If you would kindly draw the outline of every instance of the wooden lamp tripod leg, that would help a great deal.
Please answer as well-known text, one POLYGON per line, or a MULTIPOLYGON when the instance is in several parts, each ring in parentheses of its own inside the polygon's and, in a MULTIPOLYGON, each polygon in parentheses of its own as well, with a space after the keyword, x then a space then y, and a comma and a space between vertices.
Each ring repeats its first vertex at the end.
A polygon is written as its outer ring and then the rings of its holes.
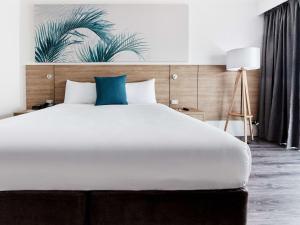
POLYGON ((240 72, 237 76, 235 80, 233 95, 231 101, 231 102, 226 120, 225 126, 224 130, 227 131, 230 116, 238 116, 243 118, 244 120, 244 135, 245 141, 247 144, 248 138, 248 125, 252 142, 254 139, 253 134, 252 121, 252 117, 250 104, 249 91, 247 77, 246 70, 242 68, 240 72), (241 81, 241 89, 242 94, 241 111, 240 113, 235 113, 231 110, 233 110, 234 102, 236 94, 240 81, 241 81))
POLYGON ((237 76, 235 82, 234 90, 232 99, 231 103, 227 117, 224 130, 227 131, 230 116, 235 116, 242 117, 244 121, 244 139, 247 144, 248 138, 248 125, 249 127, 251 138, 251 140, 254 140, 253 134, 252 121, 252 117, 250 104, 249 93, 247 78, 246 70, 245 69, 241 69, 239 74, 237 76), (233 109, 235 97, 240 81, 241 81, 241 93, 242 97, 241 108, 241 112, 239 113, 235 113, 232 111, 233 109))
POLYGON ((236 94, 242 75, 243 74, 239 73, 236 78, 234 88, 233 94, 230 107, 227 115, 224 131, 226 132, 227 131, 230 115, 232 113, 233 105, 234 107, 234 102, 236 94))
POLYGON ((243 110, 244 126, 244 139, 247 144, 248 133, 247 124, 248 117, 247 108, 247 104, 246 100, 247 102, 246 93, 246 83, 245 78, 246 80, 246 73, 244 69, 242 72, 242 106, 243 110))
POLYGON ((253 142, 254 138, 253 130, 252 121, 252 115, 250 102, 249 91, 246 72, 245 70, 245 76, 244 74, 245 78, 244 79, 246 92, 245 93, 246 95, 247 107, 249 119, 249 126, 251 139, 253 142))

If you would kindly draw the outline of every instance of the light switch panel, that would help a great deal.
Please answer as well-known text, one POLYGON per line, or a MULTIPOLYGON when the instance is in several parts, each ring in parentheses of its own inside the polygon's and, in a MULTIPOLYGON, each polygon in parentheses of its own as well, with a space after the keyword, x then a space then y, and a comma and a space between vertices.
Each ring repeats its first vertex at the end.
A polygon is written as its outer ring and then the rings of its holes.
POLYGON ((171 102, 172 105, 178 105, 179 104, 179 100, 177 99, 172 99, 171 102))

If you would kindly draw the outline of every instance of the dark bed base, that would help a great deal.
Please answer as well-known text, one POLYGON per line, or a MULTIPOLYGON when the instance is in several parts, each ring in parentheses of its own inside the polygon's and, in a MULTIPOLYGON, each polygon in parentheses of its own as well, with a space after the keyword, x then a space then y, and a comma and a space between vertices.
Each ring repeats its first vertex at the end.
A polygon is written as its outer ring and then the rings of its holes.
POLYGON ((248 192, 244 189, 236 189, 234 190, 204 191, 90 191, 86 192, 78 191, 16 191, 0 192, 0 225, 246 225, 247 204, 248 192))

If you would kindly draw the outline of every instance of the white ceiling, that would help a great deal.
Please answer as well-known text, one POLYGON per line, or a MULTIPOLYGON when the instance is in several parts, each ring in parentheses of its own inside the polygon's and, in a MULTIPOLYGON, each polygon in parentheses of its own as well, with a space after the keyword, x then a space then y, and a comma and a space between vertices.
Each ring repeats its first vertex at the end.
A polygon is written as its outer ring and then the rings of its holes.
POLYGON ((258 13, 261 14, 273 8, 286 1, 288 0, 255 0, 257 1, 258 9, 258 13))

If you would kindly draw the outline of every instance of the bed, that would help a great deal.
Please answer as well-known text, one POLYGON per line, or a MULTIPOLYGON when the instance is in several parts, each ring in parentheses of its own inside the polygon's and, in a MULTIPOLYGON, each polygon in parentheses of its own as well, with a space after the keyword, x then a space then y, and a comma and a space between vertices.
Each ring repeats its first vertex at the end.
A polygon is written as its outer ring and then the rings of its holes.
POLYGON ((229 189, 244 187, 248 180, 251 161, 249 148, 234 137, 208 125, 174 110, 162 104, 140 105, 114 105, 97 107, 93 105, 60 104, 46 109, 1 121, 0 126, 0 135, 2 139, 0 147, 0 190, 117 190, 206 190, 229 189), (29 174, 31 179, 26 179, 29 174))
POLYGON ((248 146, 234 137, 193 118, 189 117, 162 104, 97 106, 85 104, 60 104, 49 108, 0 121, 0 224, 11 225, 179 225, 246 225, 248 192, 246 188, 251 168, 251 155, 248 146))
POLYGON ((109 106, 97 107, 93 105, 60 104, 53 107, 1 121, 0 126, 1 143, 0 148, 0 191, 53 191, 114 191, 179 191, 184 191, 231 190, 243 189, 247 183, 250 171, 251 158, 248 146, 230 135, 197 120, 180 113, 161 104, 141 105, 109 106))

